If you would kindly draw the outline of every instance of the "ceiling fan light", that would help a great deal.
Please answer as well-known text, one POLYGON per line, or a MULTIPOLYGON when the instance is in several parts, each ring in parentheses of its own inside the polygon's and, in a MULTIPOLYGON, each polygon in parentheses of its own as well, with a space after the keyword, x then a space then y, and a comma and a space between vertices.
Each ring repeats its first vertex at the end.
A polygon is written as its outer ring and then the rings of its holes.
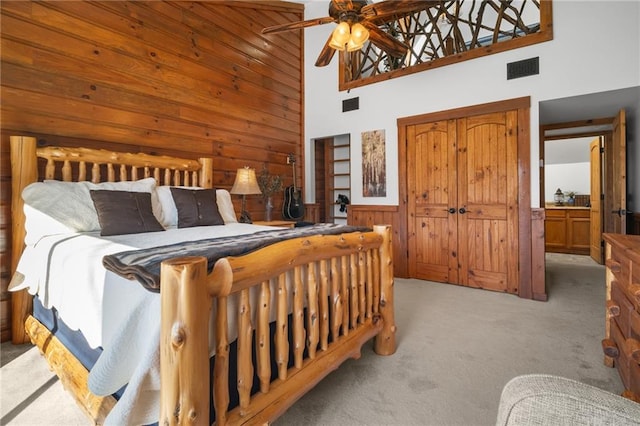
POLYGON ((369 31, 362 25, 356 22, 351 28, 351 36, 347 45, 347 50, 351 52, 351 51, 360 50, 369 37, 369 31))
POLYGON ((364 44, 368 40, 369 36, 369 31, 361 24, 356 22, 351 28, 351 38, 355 43, 364 44))
POLYGON ((350 28, 348 22, 342 22, 333 30, 332 37, 330 43, 331 47, 338 50, 344 50, 346 45, 350 39, 350 28))

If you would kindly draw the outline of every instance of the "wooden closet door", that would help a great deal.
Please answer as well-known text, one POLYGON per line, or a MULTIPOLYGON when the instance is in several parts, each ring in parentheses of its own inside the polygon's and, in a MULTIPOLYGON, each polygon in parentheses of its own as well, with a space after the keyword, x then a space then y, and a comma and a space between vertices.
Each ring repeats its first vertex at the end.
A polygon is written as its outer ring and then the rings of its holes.
POLYGON ((459 283, 468 286, 500 291, 517 292, 518 278, 518 224, 517 111, 503 112, 458 119, 457 133, 458 155, 457 161, 458 201, 459 283))
POLYGON ((445 120, 436 122, 407 126, 407 163, 408 227, 409 276, 421 279, 453 283, 458 283, 457 224, 456 142, 456 120, 445 120))

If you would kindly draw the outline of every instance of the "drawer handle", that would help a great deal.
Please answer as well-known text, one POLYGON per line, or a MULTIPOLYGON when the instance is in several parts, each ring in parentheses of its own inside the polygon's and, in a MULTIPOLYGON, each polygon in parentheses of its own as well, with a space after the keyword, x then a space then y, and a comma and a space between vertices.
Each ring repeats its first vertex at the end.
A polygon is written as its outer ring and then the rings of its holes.
POLYGON ((619 356, 619 350, 614 340, 610 339, 603 339, 601 343, 602 345, 603 351, 606 356, 613 358, 618 358, 619 356))
POLYGON ((613 273, 617 273, 621 271, 621 265, 619 262, 612 259, 607 259, 605 263, 606 263, 607 268, 609 268, 613 273))
POLYGON ((606 308, 608 315, 609 318, 613 318, 619 316, 620 312, 620 306, 615 303, 614 301, 610 300, 609 299, 606 303, 606 308))

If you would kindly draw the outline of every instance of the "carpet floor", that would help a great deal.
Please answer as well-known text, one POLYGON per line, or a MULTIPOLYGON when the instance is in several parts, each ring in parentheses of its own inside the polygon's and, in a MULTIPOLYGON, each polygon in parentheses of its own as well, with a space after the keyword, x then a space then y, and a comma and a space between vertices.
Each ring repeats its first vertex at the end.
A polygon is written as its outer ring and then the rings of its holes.
MULTIPOLYGON (((547 302, 524 300, 512 295, 410 279, 396 279, 396 315, 398 348, 396 354, 386 357, 376 356, 370 343, 363 348, 360 360, 349 360, 323 380, 274 423, 278 426, 299 425, 490 425, 495 423, 501 389, 510 379, 520 374, 535 373, 555 374, 581 381, 618 394, 623 390, 617 371, 604 366, 600 342, 604 335, 604 268, 587 257, 547 254, 547 302)), ((25 425, 83 425, 89 423, 32 346, 3 344, 0 393, 0 424, 25 425)))

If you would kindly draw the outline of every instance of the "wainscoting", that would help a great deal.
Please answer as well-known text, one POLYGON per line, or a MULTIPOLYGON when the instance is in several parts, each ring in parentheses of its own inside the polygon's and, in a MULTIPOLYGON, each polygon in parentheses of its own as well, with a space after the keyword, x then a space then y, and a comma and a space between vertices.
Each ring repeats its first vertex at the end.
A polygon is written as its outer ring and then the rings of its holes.
POLYGON ((392 240, 394 267, 394 277, 408 278, 408 267, 407 262, 408 256, 407 251, 406 240, 401 236, 406 235, 406 224, 400 224, 398 212, 398 206, 380 205, 349 205, 347 212, 347 223, 351 225, 370 226, 384 224, 391 225, 393 231, 392 240))

